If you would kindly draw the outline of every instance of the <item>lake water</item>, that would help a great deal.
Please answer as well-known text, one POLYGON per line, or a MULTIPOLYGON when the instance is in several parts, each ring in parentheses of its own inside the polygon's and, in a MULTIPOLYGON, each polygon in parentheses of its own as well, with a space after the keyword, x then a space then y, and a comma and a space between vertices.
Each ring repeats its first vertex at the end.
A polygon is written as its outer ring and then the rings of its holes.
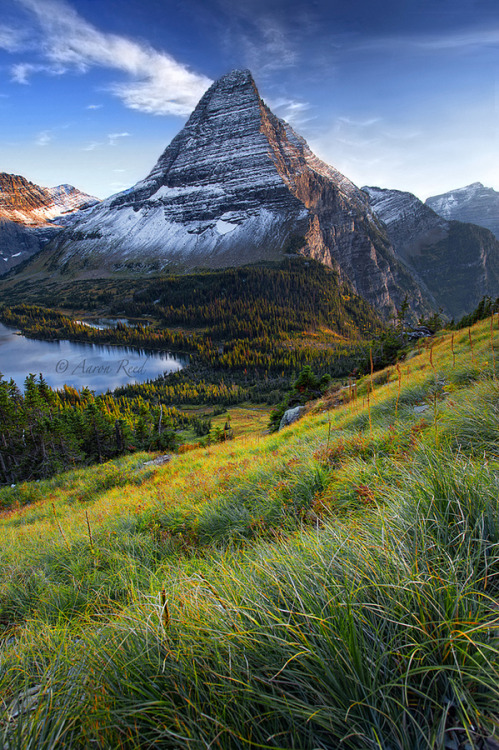
POLYGON ((81 390, 85 386, 98 393, 105 392, 127 384, 151 380, 167 372, 177 371, 188 363, 188 358, 164 352, 139 350, 132 348, 70 342, 66 340, 56 341, 46 341, 30 339, 16 334, 14 329, 0 323, 0 372, 6 380, 13 379, 22 391, 25 378, 30 372, 38 375, 42 373, 47 383, 54 388, 61 388, 65 383, 81 390))

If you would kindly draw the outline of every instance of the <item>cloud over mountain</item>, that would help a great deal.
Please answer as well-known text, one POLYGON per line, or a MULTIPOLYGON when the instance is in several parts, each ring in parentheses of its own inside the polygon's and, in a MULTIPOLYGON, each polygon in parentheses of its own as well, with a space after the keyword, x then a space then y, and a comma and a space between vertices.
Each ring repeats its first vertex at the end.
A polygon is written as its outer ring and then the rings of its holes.
MULTIPOLYGON (((17 63, 12 69, 13 79, 20 83, 27 83, 30 75, 37 73, 61 74, 68 71, 84 73, 97 66, 115 70, 128 75, 129 81, 111 83, 109 90, 130 108, 154 114, 172 114, 182 116, 188 114, 211 82, 209 78, 192 72, 183 64, 164 51, 158 51, 151 46, 117 34, 104 33, 81 17, 72 7, 62 0, 17 0, 35 21, 33 35, 41 30, 40 45, 43 64, 17 63)), ((14 44, 14 38, 4 34, 0 27, 0 45, 14 44)))

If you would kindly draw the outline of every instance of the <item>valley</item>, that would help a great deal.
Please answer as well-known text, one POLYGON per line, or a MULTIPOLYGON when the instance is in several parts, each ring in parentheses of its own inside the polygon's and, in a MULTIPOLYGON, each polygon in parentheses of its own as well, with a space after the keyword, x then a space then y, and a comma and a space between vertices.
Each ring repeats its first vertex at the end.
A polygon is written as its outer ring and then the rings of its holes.
MULTIPOLYGON (((0 390, 0 746, 8 750, 191 748, 303 750, 498 750, 499 712, 497 625, 499 551, 499 242, 494 233, 497 192, 478 183, 422 201, 408 191, 360 187, 313 153, 306 141, 262 100, 250 70, 238 68, 212 82, 203 77, 201 99, 145 177, 101 201, 67 184, 47 189, 19 175, 0 173, 0 371, 3 344, 8 352, 0 390)), ((89 157, 133 137, 122 128, 78 148, 89 157)), ((85 105, 86 121, 101 111, 100 104, 85 105)), ((37 145, 48 146, 55 134, 41 133, 37 145)), ((17 77, 42 70, 17 67, 17 77)), ((125 163, 113 168, 114 175, 126 174, 125 163)), ((98 39, 87 25, 84 38, 98 39)))

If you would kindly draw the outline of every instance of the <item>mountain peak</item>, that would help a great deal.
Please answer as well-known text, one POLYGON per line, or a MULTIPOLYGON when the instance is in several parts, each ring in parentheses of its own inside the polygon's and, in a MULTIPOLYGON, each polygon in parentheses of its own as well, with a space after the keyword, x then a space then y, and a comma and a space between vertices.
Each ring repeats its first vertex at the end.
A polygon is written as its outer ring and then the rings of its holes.
MULTIPOLYGON (((126 272, 129 268, 147 272, 155 269, 181 273, 194 268, 217 268, 283 260, 287 253, 300 253, 340 270, 342 279, 380 308, 391 311, 399 302, 398 275, 403 273, 364 194, 344 176, 314 155, 304 140, 262 102, 250 70, 233 70, 216 81, 204 94, 182 130, 167 147, 148 176, 132 188, 107 199, 79 222, 65 231, 53 246, 59 257, 77 272, 126 272)), ((419 306, 423 304, 421 295, 406 273, 401 283, 419 306)))
POLYGON ((233 70, 217 79, 214 83, 211 88, 216 87, 220 85, 225 86, 241 86, 250 83, 255 85, 251 71, 248 69, 233 69, 233 70))
POLYGON ((0 276, 36 253, 61 229, 61 225, 65 224, 73 218, 79 209, 87 208, 99 201, 69 185, 60 185, 54 188, 47 188, 34 184, 22 176, 1 172, 0 177, 0 276))
POLYGON ((492 188, 485 187, 481 182, 476 182, 464 187, 455 189, 443 194, 429 197, 426 202, 434 211, 446 219, 473 223, 490 229, 499 240, 499 193, 492 188))

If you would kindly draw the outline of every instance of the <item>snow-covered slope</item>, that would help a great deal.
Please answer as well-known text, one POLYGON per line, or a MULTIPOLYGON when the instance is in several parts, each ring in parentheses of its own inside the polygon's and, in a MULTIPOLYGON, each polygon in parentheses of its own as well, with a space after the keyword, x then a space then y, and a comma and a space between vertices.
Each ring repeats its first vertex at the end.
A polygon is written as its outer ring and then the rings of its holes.
POLYGON ((499 242, 488 229, 469 223, 445 220, 411 193, 364 186, 363 191, 367 194, 372 207, 388 230, 388 235, 396 252, 413 271, 435 300, 451 317, 460 317, 473 309, 484 295, 497 296, 499 292, 499 242))
POLYGON ((261 99, 249 71, 234 71, 217 81, 204 95, 183 129, 166 149, 149 175, 130 189, 101 202, 56 239, 51 262, 81 275, 102 275, 117 272, 153 272, 163 269, 174 273, 201 267, 222 267, 282 259, 287 252, 296 251, 338 268, 343 278, 380 310, 391 311, 408 291, 415 308, 425 307, 418 287, 396 258, 365 195, 343 175, 317 158, 289 125, 275 117, 261 99))
POLYGON ((65 226, 73 219, 78 211, 96 204, 99 200, 82 192, 70 185, 62 185, 52 188, 45 188, 37 185, 18 175, 0 173, 0 275, 28 259, 48 243, 65 226))
POLYGON ((439 195, 430 197, 426 201, 426 205, 433 209, 436 213, 446 219, 473 223, 490 229, 499 240, 499 193, 493 189, 485 187, 482 183, 477 182, 470 185, 439 195))

